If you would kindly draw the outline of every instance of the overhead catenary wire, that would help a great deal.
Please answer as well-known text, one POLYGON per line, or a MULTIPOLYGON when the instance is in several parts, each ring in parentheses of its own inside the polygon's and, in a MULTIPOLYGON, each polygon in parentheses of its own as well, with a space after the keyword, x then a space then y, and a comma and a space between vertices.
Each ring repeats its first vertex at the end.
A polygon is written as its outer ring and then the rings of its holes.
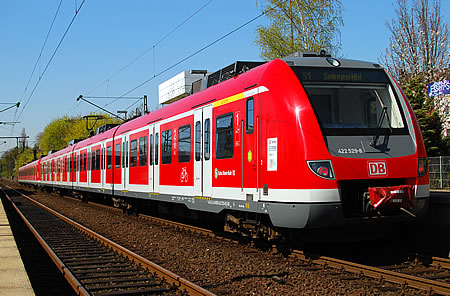
MULTIPOLYGON (((208 44, 182 59, 168 67, 146 80, 136 86, 125 93, 121 96, 110 102, 109 104, 111 104, 139 88, 161 75, 172 69, 177 66, 205 50, 217 43, 236 32, 255 21, 267 13, 265 10, 258 15, 241 25, 229 32, 225 34, 208 44)), ((275 8, 271 8, 272 11, 275 8)), ((284 1, 285 2, 288 0, 284 1)))
POLYGON ((83 0, 77 10, 76 8, 75 14, 72 19, 65 31, 58 44, 52 54, 51 57, 47 63, 41 74, 38 79, 31 93, 28 98, 19 114, 16 119, 18 120, 20 118, 29 102, 33 96, 33 95, 39 84, 56 54, 61 45, 65 38, 68 32, 75 20, 80 10, 84 4, 86 0, 83 0))
POLYGON ((59 13, 62 2, 62 0, 60 0, 60 1, 54 16, 49 29, 47 33, 44 41, 40 51, 38 57, 32 70, 29 78, 26 85, 23 93, 19 101, 19 102, 23 102, 22 101, 25 96, 32 78, 39 63, 40 63, 44 49, 49 37, 53 27, 56 19, 59 13))
POLYGON ((91 94, 93 92, 123 71, 127 68, 133 64, 149 52, 153 50, 153 60, 154 72, 155 70, 155 50, 156 46, 166 39, 172 34, 186 23, 212 2, 212 0, 210 0, 202 6, 187 18, 184 20, 150 47, 145 50, 131 61, 101 83, 98 85, 93 89, 87 93, 87 95, 91 94))

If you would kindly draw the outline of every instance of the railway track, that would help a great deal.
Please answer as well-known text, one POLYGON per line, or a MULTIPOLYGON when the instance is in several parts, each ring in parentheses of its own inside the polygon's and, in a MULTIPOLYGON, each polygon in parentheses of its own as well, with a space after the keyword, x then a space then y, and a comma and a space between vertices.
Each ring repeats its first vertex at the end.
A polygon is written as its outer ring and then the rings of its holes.
MULTIPOLYGON (((450 259, 425 256, 418 256, 416 260, 410 264, 404 264, 396 266, 389 266, 377 267, 364 265, 329 257, 316 255, 297 250, 286 250, 274 245, 273 252, 291 253, 289 255, 302 261, 300 265, 304 265, 310 270, 327 270, 331 268, 336 271, 328 271, 346 280, 359 279, 362 277, 367 277, 372 278, 381 283, 388 282, 398 284, 401 290, 407 289, 408 287, 425 291, 430 295, 450 295, 449 273, 450 259), (344 275, 350 272, 353 276, 344 275)), ((139 217, 162 225, 187 230, 191 232, 228 241, 241 242, 241 238, 231 238, 228 236, 223 236, 213 231, 181 223, 150 216, 140 214, 139 217)), ((93 206, 117 213, 123 211, 100 204, 93 203, 89 204, 93 206)))
POLYGON ((26 196, 10 187, 6 189, 1 187, 4 194, 30 229, 78 295, 214 295, 208 291, 149 261, 60 214, 26 196))
MULTIPOLYGON (((420 255, 416 255, 414 262, 407 264, 377 267, 354 263, 352 262, 329 257, 306 253, 300 250, 281 250, 276 244, 271 246, 273 252, 289 252, 291 256, 300 259, 310 265, 316 265, 328 268, 328 267, 352 273, 358 276, 366 276, 381 281, 385 281, 398 284, 405 288, 409 286, 413 288, 427 291, 431 296, 434 292, 440 295, 450 295, 450 259, 420 255)), ((228 236, 223 236, 210 230, 190 225, 146 215, 139 214, 140 218, 160 224, 190 231, 196 233, 215 238, 238 243, 243 240, 239 238, 231 238, 228 236)), ((107 206, 95 203, 90 203, 94 206, 116 212, 121 212, 121 210, 107 206)))
MULTIPOLYGON (((431 296, 434 292, 440 295, 450 295, 450 259, 421 255, 417 255, 415 260, 407 264, 378 267, 369 266, 329 257, 306 253, 300 250, 281 250, 277 245, 272 245, 273 252, 278 252, 289 253, 294 257, 306 262, 311 265, 318 265, 326 268, 329 267, 348 272, 361 276, 365 276, 379 280, 399 284, 405 287, 409 286, 418 289, 428 291, 431 296)), ((178 228, 183 228, 192 232, 227 240, 231 238, 220 236, 210 230, 154 217, 142 215, 143 219, 150 220, 165 225, 171 225, 178 228)))
POLYGON ((449 262, 444 258, 435 258, 433 266, 429 266, 420 268, 414 268, 409 264, 404 264, 401 266, 394 266, 374 267, 355 263, 347 261, 324 256, 318 256, 306 253, 302 251, 294 250, 291 255, 304 260, 322 266, 329 267, 353 273, 359 276, 367 276, 382 281, 386 281, 402 285, 404 287, 408 286, 417 289, 428 291, 430 295, 436 294, 443 295, 450 295, 450 272, 448 268, 435 268, 439 262, 449 262))

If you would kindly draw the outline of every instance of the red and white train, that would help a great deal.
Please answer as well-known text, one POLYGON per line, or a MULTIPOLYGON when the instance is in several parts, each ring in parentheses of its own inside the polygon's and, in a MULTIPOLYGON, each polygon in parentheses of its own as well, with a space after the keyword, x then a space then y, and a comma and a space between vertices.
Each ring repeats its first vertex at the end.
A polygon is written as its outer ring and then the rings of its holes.
POLYGON ((429 179, 425 147, 417 121, 410 105, 395 81, 380 65, 367 62, 333 58, 329 56, 302 53, 264 63, 238 62, 202 79, 203 90, 148 114, 127 122, 28 164, 19 169, 19 182, 104 194, 129 204, 134 200, 146 201, 161 208, 186 208, 193 212, 225 217, 228 229, 245 229, 252 233, 263 233, 270 236, 280 229, 328 228, 351 223, 410 221, 426 212, 429 200, 429 179))

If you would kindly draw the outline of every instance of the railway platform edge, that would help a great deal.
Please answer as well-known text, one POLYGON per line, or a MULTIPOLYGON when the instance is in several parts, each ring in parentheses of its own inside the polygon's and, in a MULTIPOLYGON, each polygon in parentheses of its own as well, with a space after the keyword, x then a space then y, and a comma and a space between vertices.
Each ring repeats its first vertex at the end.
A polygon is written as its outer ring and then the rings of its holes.
POLYGON ((30 282, 17 246, 7 217, 2 203, 0 200, 0 277, 0 294, 3 296, 34 296, 35 294, 30 282))

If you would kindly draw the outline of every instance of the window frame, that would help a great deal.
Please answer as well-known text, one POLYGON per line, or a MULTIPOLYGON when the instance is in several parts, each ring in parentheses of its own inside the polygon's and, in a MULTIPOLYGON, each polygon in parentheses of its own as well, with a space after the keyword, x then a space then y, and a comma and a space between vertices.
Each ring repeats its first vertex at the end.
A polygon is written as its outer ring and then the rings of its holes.
POLYGON ((191 132, 191 124, 185 124, 187 125, 180 126, 178 129, 178 162, 181 163, 186 163, 191 161, 191 154, 192 150, 191 143, 192 145, 191 132), (187 132, 184 131, 188 129, 189 131, 189 135, 187 138, 187 132), (183 153, 181 153, 182 149, 181 149, 183 146, 183 153), (185 141, 188 140, 187 144, 183 141, 185 141), (189 149, 185 150, 185 147, 189 149), (183 133, 183 138, 182 136, 183 133))
POLYGON ((161 164, 170 164, 172 161, 172 144, 173 140, 172 135, 172 129, 170 128, 166 130, 164 130, 161 134, 161 145, 162 149, 161 153, 162 159, 161 164))
POLYGON ((194 141, 194 149, 195 161, 199 161, 201 160, 202 144, 202 138, 201 121, 197 121, 195 124, 194 133, 195 140, 194 141))
POLYGON ((211 120, 212 119, 208 118, 204 121, 203 140, 203 146, 204 159, 206 160, 210 160, 211 156, 211 120))
POLYGON ((111 169, 112 167, 112 145, 108 146, 107 145, 106 152, 106 169, 111 169))
POLYGON ((139 162, 138 166, 142 167, 147 165, 147 136, 144 136, 139 138, 139 149, 138 147, 139 152, 138 156, 139 162), (144 147, 141 149, 142 145, 144 147))
POLYGON ((251 97, 246 100, 246 133, 249 134, 253 134, 255 127, 255 101, 253 97, 251 97), (251 102, 253 103, 251 113, 252 111, 251 118, 252 119, 251 122, 252 123, 250 126, 250 113, 249 102, 251 102))
POLYGON ((138 139, 134 139, 130 141, 130 168, 139 166, 138 165, 138 139), (135 147, 132 146, 136 145, 135 146, 135 147))
POLYGON ((115 152, 114 159, 114 167, 115 169, 119 168, 120 170, 121 166, 121 143, 118 143, 113 146, 115 147, 114 154, 115 152))
POLYGON ((223 114, 216 117, 216 159, 229 159, 233 158, 234 154, 234 113, 232 112, 228 112, 230 113, 223 114), (218 153, 219 151, 220 153, 219 147, 222 143, 220 141, 220 137, 222 133, 226 133, 230 135, 231 137, 231 141, 227 140, 224 144, 223 155, 218 153), (231 117, 230 124, 231 122, 231 127, 223 128, 222 127, 220 131, 218 127, 218 121, 221 119, 227 117, 231 117), (231 151, 231 155, 226 155, 225 151, 231 151), (227 149, 227 144, 228 146, 231 142, 231 150, 227 149))

